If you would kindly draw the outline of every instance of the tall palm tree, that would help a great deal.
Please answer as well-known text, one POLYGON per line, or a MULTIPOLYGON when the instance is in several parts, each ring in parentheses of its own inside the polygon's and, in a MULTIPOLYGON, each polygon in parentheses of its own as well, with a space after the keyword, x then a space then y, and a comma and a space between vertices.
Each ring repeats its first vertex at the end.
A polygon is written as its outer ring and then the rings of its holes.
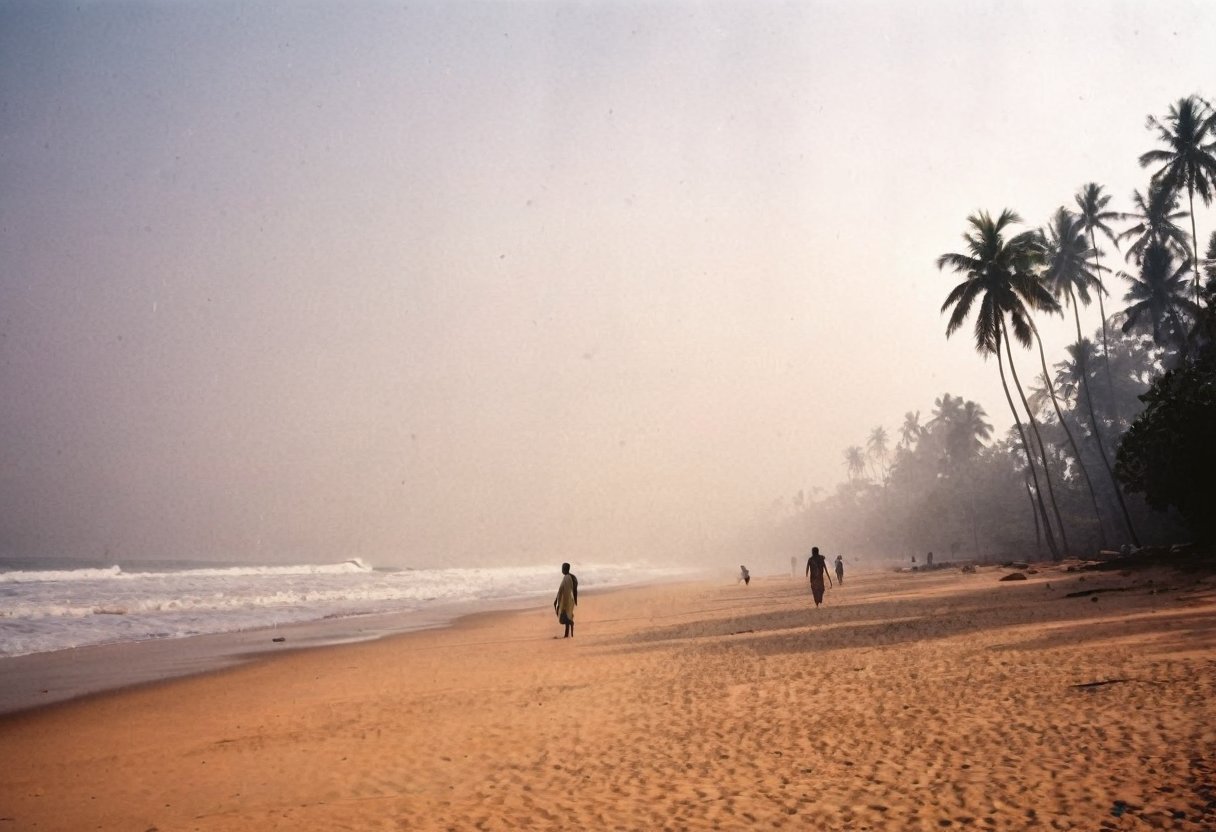
POLYGON ((954 474, 962 472, 969 482, 964 486, 969 496, 969 516, 973 539, 974 550, 978 555, 980 548, 978 514, 976 506, 975 470, 968 464, 977 457, 985 441, 991 436, 992 426, 987 420, 986 411, 975 401, 963 401, 960 397, 961 406, 957 408, 954 419, 948 427, 946 439, 947 454, 954 474))
POLYGON ((1177 223, 1189 215, 1185 212, 1176 210, 1178 202, 1177 194, 1158 182, 1149 186, 1147 198, 1137 190, 1133 192, 1132 201, 1138 210, 1120 214, 1123 220, 1136 222, 1116 237, 1120 241, 1128 239, 1133 240, 1124 258, 1139 265, 1148 246, 1155 241, 1175 249, 1182 257, 1189 257, 1187 234, 1177 223))
MULTIPOLYGON (((1101 231, 1106 239, 1118 248, 1116 236, 1109 223, 1120 219, 1120 213, 1106 209, 1111 197, 1103 192, 1102 186, 1092 182, 1084 185, 1074 198, 1079 210, 1079 214, 1082 224, 1089 236, 1094 263, 1094 274, 1098 277, 1099 286, 1096 292, 1101 319, 1103 351, 1108 353, 1109 347, 1107 332, 1107 318, 1104 307, 1103 297, 1107 292, 1102 280, 1101 254, 1096 241, 1096 232, 1101 231)), ((1110 372, 1109 361, 1105 364, 1108 392, 1114 400, 1114 385, 1110 372)), ((1120 422, 1116 413, 1116 423, 1120 422)))
POLYGON ((900 445, 910 449, 917 443, 923 434, 924 430, 920 424, 920 411, 914 412, 910 411, 905 413, 904 421, 900 429, 900 445))
MULTIPOLYGON (((1002 329, 1005 349, 1014 383, 1028 415, 1028 421, 1035 436, 1038 448, 1054 516, 1061 533, 1061 539, 1065 552, 1069 551, 1066 529, 1063 523, 1056 500, 1046 453, 1046 446, 1039 431, 1037 421, 1029 404, 1018 375, 1012 352, 1011 341, 1006 323, 1003 318, 999 323, 1002 329)), ((1024 348, 1029 349, 1032 341, 1038 339, 1037 331, 1026 313, 1024 325, 1025 332, 1020 332, 1015 320, 1015 336, 1024 348)), ((1040 308, 1050 309, 1046 300, 1039 300, 1040 308)), ((1042 352, 1041 340, 1039 341, 1040 354, 1042 352)), ((1040 286, 1043 292, 1047 291, 1040 286)))
POLYGON ((928 424, 929 429, 935 431, 940 430, 944 432, 948 431, 951 425, 959 419, 964 399, 960 397, 955 397, 948 393, 944 393, 941 397, 935 399, 931 418, 928 424))
MULTIPOLYGON (((979 304, 974 327, 975 347, 983 355, 996 355, 1002 386, 1019 434, 1034 488, 1049 548, 1055 559, 1060 555, 1048 517, 1030 446, 1006 381, 1000 347, 1006 337, 1005 316, 1010 317, 1020 340, 1029 343, 1028 312, 1022 299, 1022 288, 1032 291, 1036 287, 1045 294, 1031 270, 1034 256, 1032 239, 1025 234, 1006 240, 1005 231, 1011 225, 1022 221, 1015 212, 1004 210, 996 220, 982 211, 967 218, 972 230, 963 235, 968 253, 949 253, 941 255, 937 261, 939 270, 947 267, 966 276, 964 281, 953 288, 941 306, 942 313, 953 307, 946 330, 948 338, 964 323, 978 299, 979 304)), ((1046 479, 1058 523, 1060 522, 1043 449, 1040 443, 1046 479)))
POLYGON ((1082 376, 1097 363, 1098 355, 1094 342, 1088 338, 1083 338, 1077 342, 1066 346, 1069 358, 1055 364, 1054 382, 1059 393, 1066 401, 1074 402, 1073 407, 1078 409, 1080 405, 1081 386, 1083 382, 1082 376))
POLYGON ((878 426, 872 430, 867 441, 867 455, 876 462, 880 482, 885 484, 887 476, 888 437, 884 427, 878 426))
POLYGON ((1206 261, 1203 268, 1207 278, 1208 287, 1210 291, 1216 292, 1216 231, 1213 231, 1210 237, 1208 247, 1206 253, 1206 261))
POLYGON ((863 475, 865 472, 865 458, 861 446, 850 446, 845 452, 845 459, 850 482, 854 481, 856 477, 863 475))
POLYGON ((1126 318, 1123 328, 1124 333, 1141 326, 1151 329, 1154 342, 1163 347, 1175 347, 1186 353, 1186 336, 1188 329, 1185 318, 1195 319, 1199 311, 1198 305, 1186 296, 1190 281, 1188 274, 1191 265, 1185 260, 1175 269, 1173 253, 1166 245, 1156 242, 1146 250, 1138 276, 1121 273, 1132 285, 1123 300, 1129 304, 1124 311, 1126 318))
POLYGON ((1142 168, 1159 162, 1162 166, 1153 174, 1153 181, 1176 193, 1185 187, 1188 195, 1192 229, 1192 262, 1195 266, 1195 303, 1199 302, 1198 258, 1197 237, 1194 215, 1194 196, 1198 192, 1204 205, 1210 205, 1216 188, 1216 110, 1194 95, 1180 99, 1171 107, 1163 122, 1149 115, 1146 126, 1157 131, 1158 140, 1166 144, 1166 149, 1153 149, 1141 155, 1139 161, 1142 168))
POLYGON ((1036 541, 1036 549, 1040 555, 1042 551, 1040 524, 1039 515, 1035 513, 1035 499, 1032 492, 1030 478, 1025 476, 1023 480, 1028 498, 1031 504, 1031 514, 1034 522, 1036 541))
POLYGON ((991 437, 992 425, 986 421, 987 415, 982 406, 975 402, 969 400, 964 402, 959 412, 958 418, 951 432, 951 440, 952 456, 963 459, 970 459, 978 453, 983 443, 991 437))
MULTIPOLYGON (((1046 232, 1039 232, 1045 259, 1043 279, 1055 298, 1062 298, 1073 310, 1078 344, 1084 339, 1080 325, 1079 308, 1080 302, 1089 303, 1091 289, 1098 295, 1104 290, 1100 279, 1089 267, 1091 250, 1085 236, 1083 220, 1060 207, 1046 232)), ((1081 384, 1087 404, 1095 442, 1108 477, 1115 491, 1127 531, 1135 544, 1140 544, 1105 450, 1100 424, 1096 416, 1087 375, 1082 375, 1081 384)), ((1059 421, 1064 430, 1088 489, 1101 537, 1102 522, 1096 493, 1077 444, 1059 408, 1047 366, 1041 340, 1036 329, 1035 338, 1038 345, 1044 379, 1059 421)))

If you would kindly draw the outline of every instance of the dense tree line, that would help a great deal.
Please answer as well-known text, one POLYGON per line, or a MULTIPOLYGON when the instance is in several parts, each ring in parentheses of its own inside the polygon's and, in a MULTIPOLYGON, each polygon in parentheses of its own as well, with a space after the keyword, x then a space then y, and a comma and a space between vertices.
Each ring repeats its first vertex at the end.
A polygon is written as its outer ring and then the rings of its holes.
POLYGON ((1028 228, 1014 210, 968 216, 962 250, 941 255, 936 266, 960 279, 943 300, 947 338, 968 327, 973 348, 996 367, 1014 425, 1005 436, 994 435, 987 415, 977 403, 944 392, 923 423, 919 412, 907 412, 893 447, 882 426, 843 453, 848 479, 832 494, 796 498, 794 509, 771 532, 770 544, 787 549, 810 534, 838 551, 907 557, 934 549, 940 557, 997 558, 1034 552, 1055 558, 1119 546, 1216 537, 1216 230, 1200 258, 1194 201, 1210 204, 1216 193, 1216 108, 1197 95, 1175 101, 1164 118, 1147 120, 1158 144, 1138 159, 1151 176, 1145 188, 1132 193, 1130 211, 1114 212, 1102 185, 1087 183, 1040 228, 1028 228), (1039 337, 1038 322, 1051 315, 1068 315, 1076 340, 1050 363, 1039 337), (1094 300, 1099 314, 1088 338, 1083 320, 1092 316, 1094 300), (1123 301, 1108 317, 1106 299, 1123 301))

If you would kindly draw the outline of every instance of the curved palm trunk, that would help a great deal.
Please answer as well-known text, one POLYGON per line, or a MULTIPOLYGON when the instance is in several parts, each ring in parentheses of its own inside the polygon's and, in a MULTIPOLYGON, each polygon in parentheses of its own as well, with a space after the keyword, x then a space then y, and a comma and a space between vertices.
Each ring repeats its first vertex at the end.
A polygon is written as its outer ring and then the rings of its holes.
POLYGON ((1034 483, 1034 496, 1036 500, 1039 514, 1035 515, 1036 519, 1036 541, 1039 541, 1039 517, 1041 516, 1043 527, 1046 531, 1047 542, 1053 559, 1057 559, 1059 554, 1045 506, 1042 499, 1042 491, 1028 441, 1023 427, 1009 390, 1003 368, 1003 362, 998 344, 996 351, 998 362, 998 368, 1004 392, 1018 431, 1026 458, 1029 473, 1034 483))
MULTIPOLYGON (((1045 360, 1045 354, 1037 328, 1033 329, 1040 356, 1044 379, 1054 409, 1067 438, 1087 487, 1098 528, 1100 544, 1100 548, 1106 548, 1106 538, 1095 490, 1083 460, 1078 446, 1062 414, 1047 367, 1045 360)), ((1074 314, 1077 308, 1074 302, 1074 314)))
POLYGON ((1190 212, 1192 227, 1192 235, 1193 255, 1192 266, 1195 277, 1194 281, 1195 285, 1195 302, 1197 306, 1200 302, 1199 261, 1197 247, 1197 236, 1193 203, 1193 186, 1188 183, 1188 193, 1190 212))
MULTIPOLYGON (((1139 541, 1118 482, 1113 474, 1113 470, 1107 457, 1096 417, 1096 413, 1093 405, 1091 392, 1089 388, 1088 374, 1085 368, 1081 368, 1080 377, 1094 433, 1095 443, 1098 448, 1101 460, 1113 487, 1126 528, 1134 544, 1139 547, 1139 541)), ((1070 289, 1069 298, 1072 303, 1077 334, 1079 344, 1082 338, 1078 310, 1070 289)))
POLYGON ((1024 484, 1031 507, 1031 513, 1034 524, 1036 539, 1036 548, 1037 554, 1042 555, 1042 540, 1039 516, 1036 512, 1035 498, 1032 493, 1029 478, 1024 478, 1024 484))
MULTIPOLYGON (((1020 397, 1027 412, 1029 424, 1035 436, 1044 470, 1044 476, 1047 486, 1048 496, 1060 531, 1062 544, 1066 553, 1070 548, 1067 540, 1066 531, 1058 506, 1051 478, 1044 444, 1035 419, 1027 401, 1017 373, 1008 338, 1008 333, 1003 319, 1001 324, 1005 337, 1005 345, 1007 356, 1010 361, 1010 370, 1020 397)), ((1059 551, 1053 551, 1053 559, 1059 560, 1059 551)))
POLYGON ((970 490, 971 504, 971 521, 975 554, 977 560, 980 556, 980 546, 978 534, 978 519, 976 507, 976 488, 972 487, 970 490))
POLYGON ((1105 373, 1114 421, 1116 426, 1121 424, 1110 367, 1111 362, 1107 334, 1107 320, 1104 309, 1103 296, 1105 289, 1101 279, 1101 268, 1096 245, 1096 237, 1092 226, 1090 230, 1091 240, 1091 247, 1094 253, 1095 265, 1095 272, 1098 277, 1100 287, 1097 293, 1101 318, 1104 362, 1105 373))

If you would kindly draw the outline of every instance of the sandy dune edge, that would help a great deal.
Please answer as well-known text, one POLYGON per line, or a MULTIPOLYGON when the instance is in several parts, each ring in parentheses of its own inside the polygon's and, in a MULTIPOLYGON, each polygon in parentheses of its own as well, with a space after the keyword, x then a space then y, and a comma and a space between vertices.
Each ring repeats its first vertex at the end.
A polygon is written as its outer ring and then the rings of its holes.
POLYGON ((801 582, 774 577, 741 584, 663 586, 584 596, 574 641, 551 638, 559 630, 549 610, 474 616, 452 628, 283 656, 270 661, 0 719, 0 832, 9 830, 666 829, 1212 829, 1216 827, 1216 586, 1211 577, 1165 572, 1082 574, 1051 566, 1019 583, 998 583, 999 571, 859 575, 815 611, 801 582), (1120 590, 1066 599, 1066 592, 1120 590))

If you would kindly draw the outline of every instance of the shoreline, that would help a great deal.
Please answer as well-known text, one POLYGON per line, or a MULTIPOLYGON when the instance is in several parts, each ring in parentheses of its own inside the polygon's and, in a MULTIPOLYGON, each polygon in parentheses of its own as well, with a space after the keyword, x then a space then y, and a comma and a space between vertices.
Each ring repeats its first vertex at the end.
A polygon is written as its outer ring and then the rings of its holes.
MULTIPOLYGON (((108 643, 0 658, 0 717, 46 708, 96 696, 216 672, 293 653, 394 638, 428 630, 458 627, 462 620, 482 615, 508 614, 543 606, 538 596, 515 596, 492 600, 455 601, 426 609, 333 617, 244 630, 170 638, 108 643)), ((584 590, 587 598, 637 588, 636 584, 584 590)), ((697 579, 684 578, 670 583, 698 583, 697 579)))
POLYGON ((1025 581, 999 581, 1010 569, 851 576, 816 610, 803 580, 755 577, 749 587, 721 580, 603 591, 580 603, 575 640, 563 640, 549 608, 471 613, 450 626, 357 643, 279 653, 268 660, 0 717, 0 738, 10 762, 0 774, 6 829, 306 830, 353 829, 731 829, 752 827, 893 830, 1072 828, 1159 828, 1198 832, 1216 823, 1216 578, 1164 570, 1067 573, 1065 565, 1037 564, 1025 581))
POLYGON ((224 670, 296 652, 374 641, 432 629, 456 626, 461 619, 472 615, 506 613, 531 607, 535 598, 511 598, 498 601, 487 609, 484 601, 461 601, 430 609, 327 618, 254 629, 171 638, 111 643, 0 658, 0 717, 61 705, 86 698, 224 670))

